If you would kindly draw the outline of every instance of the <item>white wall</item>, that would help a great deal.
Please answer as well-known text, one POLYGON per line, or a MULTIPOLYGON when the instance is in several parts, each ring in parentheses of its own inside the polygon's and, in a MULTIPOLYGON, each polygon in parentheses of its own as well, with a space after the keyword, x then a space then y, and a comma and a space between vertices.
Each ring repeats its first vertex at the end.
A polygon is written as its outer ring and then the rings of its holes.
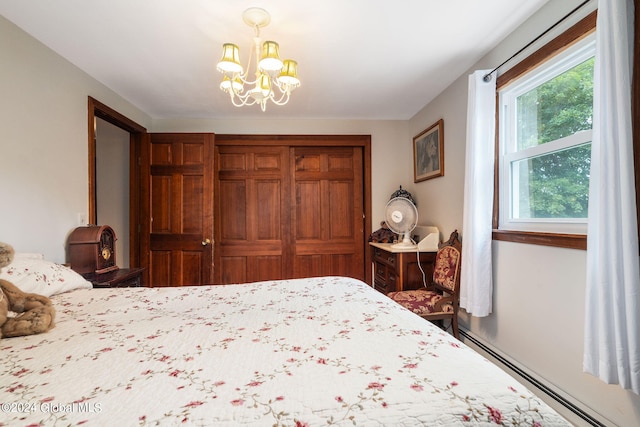
MULTIPOLYGON (((461 316, 461 325, 503 355, 534 373, 564 396, 571 395, 587 413, 591 413, 607 425, 633 426, 640 425, 640 397, 615 385, 608 385, 582 372, 582 362, 586 268, 586 251, 495 241, 493 245, 494 281, 493 313, 485 318, 472 318, 463 312, 461 316)), ((439 203, 423 203, 418 206, 420 217, 431 219, 445 234, 462 226, 467 100, 467 75, 476 69, 492 69, 536 37, 580 3, 580 0, 551 1, 465 74, 410 120, 409 133, 415 135, 440 118, 444 118, 445 140, 445 176, 416 184, 414 194, 421 200, 433 200, 439 203)), ((554 31, 555 36, 577 19, 573 19, 554 31)), ((575 18, 581 17, 594 9, 591 4, 575 18)), ((566 416, 571 417, 570 413, 560 409, 566 416)), ((500 71, 518 62, 515 60, 500 71)), ((570 418, 579 425, 580 419, 570 418)), ((464 245, 464 230, 460 231, 464 245)), ((541 46, 537 44, 529 52, 541 46)))
POLYGON ((78 224, 78 213, 88 214, 88 152, 87 97, 92 96, 147 128, 151 120, 148 116, 0 16, 0 148, 0 178, 3 183, 0 195, 3 205, 0 217, 0 241, 11 244, 17 252, 39 252, 54 262, 65 262, 66 237, 78 224))
POLYGON ((117 265, 122 268, 128 268, 130 256, 129 249, 130 241, 129 237, 130 225, 129 207, 130 185, 130 133, 100 118, 96 118, 96 208, 97 225, 108 225, 113 229, 116 236, 115 248, 117 265))

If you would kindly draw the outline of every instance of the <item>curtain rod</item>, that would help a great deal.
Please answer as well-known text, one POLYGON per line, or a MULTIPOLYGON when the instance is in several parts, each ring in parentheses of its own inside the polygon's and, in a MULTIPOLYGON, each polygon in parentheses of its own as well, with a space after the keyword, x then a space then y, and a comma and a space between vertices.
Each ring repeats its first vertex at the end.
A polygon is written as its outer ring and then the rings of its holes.
POLYGON ((522 52, 533 44, 545 35, 550 31, 561 23, 589 2, 591 0, 585 0, 579 5, 550 27, 526 45, 491 71, 484 76, 483 79, 485 82, 489 82, 492 78, 492 74, 508 62, 517 56, 522 52))

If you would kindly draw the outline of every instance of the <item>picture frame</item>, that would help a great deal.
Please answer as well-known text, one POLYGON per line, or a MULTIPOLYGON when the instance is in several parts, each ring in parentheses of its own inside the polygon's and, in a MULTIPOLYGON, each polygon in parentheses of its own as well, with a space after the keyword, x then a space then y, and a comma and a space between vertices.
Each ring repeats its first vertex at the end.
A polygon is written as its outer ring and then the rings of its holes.
POLYGON ((414 181, 415 183, 444 175, 444 121, 441 119, 417 135, 413 139, 414 167, 414 181))

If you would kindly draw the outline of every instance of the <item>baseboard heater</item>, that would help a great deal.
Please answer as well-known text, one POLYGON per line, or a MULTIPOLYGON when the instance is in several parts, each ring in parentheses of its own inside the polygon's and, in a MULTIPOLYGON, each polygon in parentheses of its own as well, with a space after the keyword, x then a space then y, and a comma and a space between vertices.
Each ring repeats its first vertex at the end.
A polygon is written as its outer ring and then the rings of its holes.
POLYGON ((589 424, 593 426, 606 427, 606 425, 597 420, 590 415, 562 396, 557 393, 539 380, 498 353, 495 350, 479 340, 466 330, 460 329, 459 331, 462 336, 468 340, 515 373, 536 387, 575 414, 589 424))

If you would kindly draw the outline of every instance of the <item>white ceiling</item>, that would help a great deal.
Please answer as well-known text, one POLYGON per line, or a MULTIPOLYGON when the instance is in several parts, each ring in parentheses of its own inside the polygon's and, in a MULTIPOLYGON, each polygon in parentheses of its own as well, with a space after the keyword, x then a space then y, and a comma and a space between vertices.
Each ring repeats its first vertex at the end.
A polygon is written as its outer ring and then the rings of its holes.
POLYGON ((548 0, 323 0, 319 1, 267 0, 0 0, 0 14, 147 113, 154 118, 244 118, 267 117, 298 118, 409 119, 548 0), (271 15, 271 24, 261 30, 261 37, 279 42, 281 57, 297 59, 302 83, 285 107, 268 106, 265 114, 257 106, 236 108, 218 88, 220 75, 216 70, 223 42, 239 44, 243 65, 252 44, 253 30, 242 21, 242 11, 253 6, 265 8, 271 15))

